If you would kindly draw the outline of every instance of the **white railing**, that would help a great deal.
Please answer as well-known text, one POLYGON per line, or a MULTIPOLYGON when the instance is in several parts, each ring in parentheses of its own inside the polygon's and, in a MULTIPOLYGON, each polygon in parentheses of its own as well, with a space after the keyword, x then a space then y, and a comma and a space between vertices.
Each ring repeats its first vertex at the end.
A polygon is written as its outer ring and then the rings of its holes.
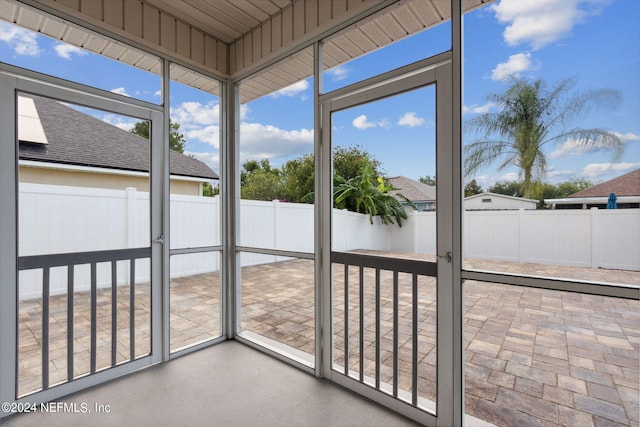
MULTIPOLYGON (((640 270, 640 209, 592 210, 518 211, 467 211, 464 217, 464 239, 465 257, 583 267, 640 270)), ((134 189, 112 190, 30 184, 20 184, 19 211, 19 256, 132 248, 149 246, 149 194, 134 189)), ((435 254, 436 234, 435 212, 411 212, 401 228, 394 225, 370 224, 368 215, 334 209, 332 249, 338 251, 361 249, 435 254)), ((241 200, 239 245, 244 246, 312 253, 314 248, 314 210, 313 205, 241 200)), ((221 245, 220 198, 172 195, 170 204, 171 214, 170 248, 189 248, 221 245)), ((220 267, 217 253, 205 253, 171 256, 171 277, 217 271, 220 267)), ((24 298, 38 297, 41 271, 20 271, 20 296, 24 298)), ((244 266, 276 261, 278 257, 243 252, 240 259, 244 266)), ((66 271, 51 271, 51 294, 66 290, 66 271)), ((149 264, 142 259, 136 267, 137 282, 148 280, 149 264)), ((107 266, 98 265, 98 283, 110 286, 110 271, 107 266)), ((75 266, 78 277, 88 277, 88 266, 75 266)), ((126 282, 128 275, 124 265, 118 269, 119 282, 126 282)), ((77 289, 82 290, 84 280, 78 280, 77 289)))

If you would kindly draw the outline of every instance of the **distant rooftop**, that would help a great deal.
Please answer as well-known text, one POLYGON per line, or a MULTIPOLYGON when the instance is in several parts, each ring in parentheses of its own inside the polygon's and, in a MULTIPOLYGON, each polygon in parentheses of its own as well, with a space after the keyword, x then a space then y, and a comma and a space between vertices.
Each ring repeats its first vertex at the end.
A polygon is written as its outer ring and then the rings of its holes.
POLYGON ((568 198, 602 197, 608 197, 611 193, 615 193, 617 197, 624 196, 640 196, 640 168, 633 171, 597 185, 588 188, 568 196, 568 198))
MULTIPOLYGON (((19 159, 24 160, 142 172, 148 172, 150 165, 150 147, 147 140, 103 121, 66 106, 56 100, 28 95, 33 99, 46 141, 28 140, 20 140, 19 149, 19 159)), ((170 151, 170 174, 174 175, 206 179, 218 179, 218 175, 203 162, 174 151, 170 151)), ((24 132, 19 131, 20 138, 24 138, 24 132)))
POLYGON ((398 192, 413 202, 420 201, 436 201, 436 188, 418 181, 402 176, 388 178, 390 185, 391 185, 399 190, 393 190, 389 193, 395 196, 398 192))

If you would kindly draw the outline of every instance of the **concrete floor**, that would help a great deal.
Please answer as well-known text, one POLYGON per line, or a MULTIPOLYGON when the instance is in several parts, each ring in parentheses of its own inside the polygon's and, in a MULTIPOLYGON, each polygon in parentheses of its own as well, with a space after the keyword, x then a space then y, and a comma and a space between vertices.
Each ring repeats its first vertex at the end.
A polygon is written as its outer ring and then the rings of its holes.
POLYGON ((408 426, 416 424, 378 405, 325 380, 321 380, 237 342, 228 341, 158 366, 147 369, 59 400, 66 403, 86 404, 93 413, 33 413, 16 415, 0 421, 1 425, 9 427, 28 426, 172 426, 408 426), (96 413, 94 409, 96 405, 109 405, 110 413, 96 413))

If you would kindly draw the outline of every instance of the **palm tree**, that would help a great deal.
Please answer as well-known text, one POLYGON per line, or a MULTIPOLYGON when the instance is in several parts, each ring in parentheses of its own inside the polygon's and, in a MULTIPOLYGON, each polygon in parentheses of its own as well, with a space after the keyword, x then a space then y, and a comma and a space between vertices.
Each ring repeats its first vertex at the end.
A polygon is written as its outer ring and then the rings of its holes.
POLYGON ((544 150, 547 146, 572 139, 582 148, 588 149, 601 148, 614 149, 618 159, 621 154, 623 146, 621 141, 616 135, 601 128, 584 129, 580 128, 569 128, 570 122, 595 107, 615 108, 621 99, 619 93, 613 90, 605 89, 571 95, 567 94, 575 84, 575 80, 567 79, 548 90, 542 79, 531 83, 523 79, 514 79, 513 84, 503 94, 491 94, 488 98, 497 108, 497 112, 487 113, 466 122, 467 130, 479 132, 482 137, 465 147, 465 175, 469 176, 499 159, 498 171, 510 165, 519 167, 522 183, 521 191, 524 197, 530 198, 533 180, 545 178, 547 166, 547 159, 544 150))
MULTIPOLYGON (((378 216, 383 224, 393 224, 397 221, 398 226, 402 227, 402 220, 408 217, 404 208, 396 198, 388 192, 398 189, 390 185, 386 185, 382 177, 375 177, 375 172, 371 164, 367 162, 361 169, 360 174, 346 180, 341 175, 335 175, 334 179, 337 185, 334 186, 334 202, 337 208, 349 208, 369 215, 370 222, 372 225, 374 216, 378 216)), ((411 205, 415 210, 415 205, 401 194, 396 194, 411 205)))

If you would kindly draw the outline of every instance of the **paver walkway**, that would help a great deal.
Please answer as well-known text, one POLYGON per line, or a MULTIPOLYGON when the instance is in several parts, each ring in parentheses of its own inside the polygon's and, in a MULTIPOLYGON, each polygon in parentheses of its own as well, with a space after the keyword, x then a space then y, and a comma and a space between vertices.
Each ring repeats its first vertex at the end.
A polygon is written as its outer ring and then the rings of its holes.
MULTIPOLYGON (((639 392, 640 302, 620 299, 468 281, 464 286, 465 312, 465 367, 466 413, 501 426, 524 425, 620 425, 639 426, 639 392)), ((310 354, 314 352, 313 261, 299 259, 242 268, 242 328, 310 354)), ((220 335, 219 278, 217 274, 203 274, 171 280, 171 348, 175 350, 220 335)), ((422 278, 419 284, 419 353, 418 392, 425 398, 435 400, 435 317, 436 313, 435 278, 422 278)), ((38 389, 40 381, 40 301, 33 300, 20 303, 20 389, 23 394, 38 389)), ((640 273, 635 272, 557 267, 490 262, 481 262, 484 269, 502 271, 534 268, 541 271, 535 274, 640 284, 640 273)), ((399 389, 411 391, 410 362, 411 346, 410 283, 401 274, 399 288, 399 389)), ((66 296, 51 297, 51 383, 66 379, 66 296)), ((88 373, 88 307, 86 294, 76 294, 75 375, 88 373)), ((389 280, 383 278, 381 321, 381 382, 391 382, 392 338, 389 280)), ((98 299, 98 368, 110 366, 111 345, 110 292, 101 292, 98 299)), ((373 293, 368 286, 365 291, 363 328, 365 332, 364 372, 367 377, 375 374, 373 293)), ((136 291, 136 354, 149 350, 148 285, 136 291)), ((334 305, 334 366, 341 370, 344 365, 344 295, 336 285, 334 305)), ((350 369, 359 373, 359 304, 355 286, 350 289, 349 317, 350 369)), ((118 362, 128 358, 128 295, 125 287, 119 290, 118 341, 118 362)), ((371 271, 366 271, 365 283, 371 283, 371 271)), ((340 283, 341 269, 337 269, 335 283, 340 283)))

